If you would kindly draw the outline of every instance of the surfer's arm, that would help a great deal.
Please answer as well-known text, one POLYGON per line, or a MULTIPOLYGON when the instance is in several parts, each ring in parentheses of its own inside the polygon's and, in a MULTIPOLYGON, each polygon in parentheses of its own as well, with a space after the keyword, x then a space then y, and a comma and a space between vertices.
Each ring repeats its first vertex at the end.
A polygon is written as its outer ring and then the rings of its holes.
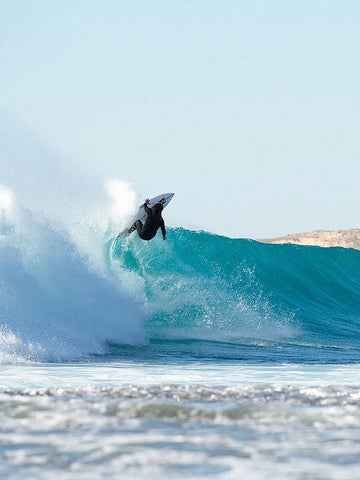
POLYGON ((161 225, 160 225, 162 233, 163 239, 164 240, 166 240, 166 232, 164 220, 162 219, 161 225))
POLYGON ((152 213, 152 211, 148 206, 149 199, 146 199, 143 205, 145 212, 149 215, 153 214, 152 213))

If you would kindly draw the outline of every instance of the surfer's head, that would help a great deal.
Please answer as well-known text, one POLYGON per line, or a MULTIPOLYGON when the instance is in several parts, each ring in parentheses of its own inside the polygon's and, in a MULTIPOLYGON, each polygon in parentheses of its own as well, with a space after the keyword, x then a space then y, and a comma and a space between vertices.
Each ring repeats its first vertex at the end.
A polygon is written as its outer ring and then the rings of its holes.
POLYGON ((159 203, 158 203, 154 205, 153 209, 153 213, 156 215, 160 215, 163 209, 163 205, 159 203))

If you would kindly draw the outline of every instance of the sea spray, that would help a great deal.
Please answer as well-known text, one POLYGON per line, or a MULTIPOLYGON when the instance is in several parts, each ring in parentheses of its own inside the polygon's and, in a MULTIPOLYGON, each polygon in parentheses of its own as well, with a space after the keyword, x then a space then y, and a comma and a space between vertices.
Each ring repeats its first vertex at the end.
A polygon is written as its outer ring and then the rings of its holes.
POLYGON ((100 354, 106 351, 107 342, 138 344, 144 341, 143 322, 145 315, 142 305, 130 294, 121 290, 114 280, 82 256, 74 243, 64 231, 57 230, 48 221, 36 219, 31 213, 19 208, 12 193, 1 188, 0 193, 0 319, 1 326, 0 360, 7 361, 13 352, 13 361, 19 358, 52 361, 81 358, 89 354, 100 354))
POLYGON ((127 227, 138 206, 139 200, 137 194, 129 183, 120 178, 110 178, 104 185, 104 195, 93 198, 89 198, 86 207, 81 209, 74 217, 67 220, 65 226, 72 240, 82 254, 86 256, 89 262, 96 265, 97 268, 104 268, 104 245, 110 240, 126 227, 127 227))

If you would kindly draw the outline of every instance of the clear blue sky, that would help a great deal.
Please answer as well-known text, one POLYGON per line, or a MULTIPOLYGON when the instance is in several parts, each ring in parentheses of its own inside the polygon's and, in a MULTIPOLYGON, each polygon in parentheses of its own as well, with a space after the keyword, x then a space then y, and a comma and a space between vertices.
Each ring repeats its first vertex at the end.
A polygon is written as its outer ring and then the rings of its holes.
POLYGON ((14 188, 24 203, 44 198, 56 189, 56 182, 68 183, 66 192, 81 187, 91 177, 101 190, 105 178, 117 176, 129 181, 141 197, 174 190, 176 196, 164 215, 169 224, 202 229, 235 237, 261 238, 314 229, 334 229, 360 227, 360 1, 319 0, 216 1, 86 0, 0 0, 0 183, 14 188), (41 173, 44 168, 53 179, 49 188, 41 173))

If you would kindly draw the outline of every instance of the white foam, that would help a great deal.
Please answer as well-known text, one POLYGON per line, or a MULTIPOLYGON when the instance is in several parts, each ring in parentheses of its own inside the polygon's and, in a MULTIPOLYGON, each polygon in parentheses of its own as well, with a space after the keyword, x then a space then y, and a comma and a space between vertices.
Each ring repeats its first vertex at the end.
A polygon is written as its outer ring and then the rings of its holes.
POLYGON ((93 262, 97 246, 95 241, 87 245, 87 257, 85 257, 67 233, 54 228, 49 222, 37 219, 30 212, 26 212, 17 205, 13 194, 6 189, 0 188, 0 298, 0 362, 21 359, 57 360, 78 358, 88 354, 103 353, 107 342, 138 344, 144 341, 143 320, 145 316, 142 306, 133 295, 120 289, 113 279, 106 275, 100 263, 101 255, 93 262))
POLYGON ((95 262, 97 267, 103 266, 104 256, 104 247, 105 243, 115 236, 128 225, 129 220, 135 212, 139 202, 136 193, 130 184, 122 179, 118 178, 111 178, 105 184, 106 197, 98 197, 95 199, 89 199, 88 206, 67 222, 67 228, 69 231, 72 239, 82 253, 86 255, 91 262, 95 262))

